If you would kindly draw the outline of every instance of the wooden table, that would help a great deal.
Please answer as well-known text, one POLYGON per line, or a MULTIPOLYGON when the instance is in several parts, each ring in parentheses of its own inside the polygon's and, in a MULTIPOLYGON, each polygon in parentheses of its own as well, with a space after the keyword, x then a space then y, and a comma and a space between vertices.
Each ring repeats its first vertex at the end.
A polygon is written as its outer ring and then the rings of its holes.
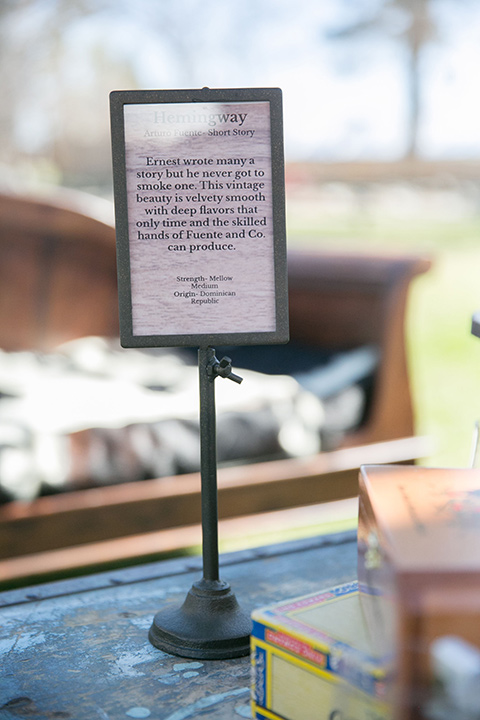
MULTIPOLYGON (((181 604, 193 581, 201 577, 201 558, 188 557, 0 593, 0 720, 27 718, 34 720, 114 720, 149 717, 153 720, 183 720, 200 717, 231 720, 237 717, 250 717, 250 662, 248 657, 218 661, 194 661, 168 655, 151 646, 146 636, 154 615, 166 603, 181 604)), ((356 531, 222 555, 221 577, 230 583, 243 609, 248 612, 260 606, 354 579, 356 575, 356 531)))

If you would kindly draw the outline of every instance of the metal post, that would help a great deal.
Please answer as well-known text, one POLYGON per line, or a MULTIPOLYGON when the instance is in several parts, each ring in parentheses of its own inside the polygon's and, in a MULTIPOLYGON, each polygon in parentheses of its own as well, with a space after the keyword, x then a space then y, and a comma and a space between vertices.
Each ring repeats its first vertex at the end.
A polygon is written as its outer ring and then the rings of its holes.
POLYGON ((216 417, 214 383, 217 375, 240 383, 243 379, 233 373, 230 358, 225 357, 218 361, 213 348, 207 347, 198 350, 200 390, 200 426, 203 558, 203 578, 193 584, 181 607, 166 606, 156 614, 149 632, 149 640, 156 648, 184 657, 207 659, 218 659, 238 657, 250 653, 251 619, 241 609, 229 584, 219 579, 216 435, 216 417))
POLYGON ((219 581, 218 521, 217 464, 216 437, 215 380, 216 376, 212 370, 216 360, 214 348, 199 348, 198 355, 200 399, 200 454, 201 484, 203 573, 204 580, 219 581))

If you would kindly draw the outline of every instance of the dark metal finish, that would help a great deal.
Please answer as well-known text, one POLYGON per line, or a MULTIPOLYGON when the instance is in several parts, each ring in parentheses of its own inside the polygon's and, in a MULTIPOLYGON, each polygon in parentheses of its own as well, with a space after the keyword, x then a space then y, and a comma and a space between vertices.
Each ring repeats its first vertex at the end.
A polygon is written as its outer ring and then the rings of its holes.
POLYGON ((165 651, 187 657, 204 658, 228 658, 248 654, 251 620, 241 610, 229 586, 219 578, 216 438, 214 380, 219 376, 239 383, 243 380, 233 373, 230 358, 217 359, 211 346, 215 343, 226 345, 281 343, 288 342, 288 313, 282 103, 282 91, 277 88, 251 88, 219 89, 202 88, 197 90, 120 91, 111 93, 112 156, 113 160, 121 343, 126 347, 199 346, 201 474, 202 492, 203 575, 201 582, 194 583, 182 606, 177 609, 164 609, 156 614, 149 635, 152 644, 165 651), (236 332, 159 335, 133 335, 131 278, 124 107, 132 104, 195 103, 239 103, 264 102, 269 104, 272 187, 273 253, 275 312, 274 330, 268 332, 236 332))
POLYGON ((217 376, 230 379, 238 383, 243 379, 232 372, 232 360, 226 357, 219 361, 212 347, 199 348, 198 357, 200 397, 200 424, 203 579, 193 584, 180 608, 164 608, 156 614, 149 632, 149 641, 160 650, 185 657, 203 659, 223 659, 243 656, 249 653, 250 645, 251 620, 241 609, 228 583, 220 580, 219 573, 216 432, 215 388, 214 383, 217 376))
POLYGON ((215 387, 214 382, 217 376, 243 381, 237 376, 233 376, 231 360, 227 357, 218 362, 213 348, 199 348, 198 356, 200 399, 200 431, 201 467, 202 525, 203 569, 204 579, 208 581, 219 581, 219 575, 217 477, 216 426, 215 387))
POLYGON ((198 354, 200 398, 200 431, 202 519, 202 535, 203 573, 205 580, 219 581, 218 546, 218 524, 217 483, 216 430, 215 390, 214 381, 216 376, 214 372, 215 353, 212 348, 200 348, 198 354))
POLYGON ((225 357, 220 361, 216 358, 214 348, 209 347, 198 350, 200 401, 201 476, 203 559, 204 579, 214 581, 219 580, 218 560, 218 527, 216 426, 215 389, 214 382, 217 376, 230 379, 238 383, 242 383, 242 378, 232 373, 232 362, 230 358, 225 357))
POLYGON ((199 659, 225 659, 239 657, 249 654, 250 645, 251 620, 241 609, 228 583, 219 580, 215 581, 203 579, 193 584, 181 608, 165 608, 156 615, 149 633, 149 639, 154 646, 168 653, 185 657, 199 659))
POLYGON ((146 347, 185 346, 190 347, 271 344, 287 343, 289 338, 288 288, 287 275, 285 181, 283 134, 283 114, 282 91, 278 88, 205 88, 199 89, 149 90, 113 91, 110 96, 112 151, 115 204, 115 222, 117 242, 117 265, 121 344, 125 347, 146 347), (276 328, 270 332, 241 332, 211 334, 133 335, 130 256, 125 147, 124 106, 131 104, 166 103, 191 103, 195 102, 269 102, 270 108, 273 233, 273 253, 275 285, 275 306, 276 328))

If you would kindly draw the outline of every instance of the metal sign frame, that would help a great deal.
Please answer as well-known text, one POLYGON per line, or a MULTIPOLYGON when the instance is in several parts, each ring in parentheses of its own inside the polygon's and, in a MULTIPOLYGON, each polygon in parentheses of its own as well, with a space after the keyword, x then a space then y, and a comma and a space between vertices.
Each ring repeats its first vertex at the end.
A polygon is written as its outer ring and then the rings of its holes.
MULTIPOLYGON (((210 346, 284 343, 288 341, 288 318, 282 94, 279 88, 252 88, 218 89, 203 88, 199 90, 169 90, 113 91, 110 96, 118 278, 121 344, 125 347, 210 346), (144 233, 137 229, 142 222, 156 228, 166 221, 147 219, 143 205, 144 196, 135 190, 139 163, 161 163, 169 178, 187 155, 193 159, 203 147, 213 151, 210 167, 216 167, 218 147, 230 158, 243 154, 257 168, 256 151, 268 182, 262 185, 264 216, 250 229, 239 231, 239 257, 244 256, 240 277, 244 277, 249 262, 254 280, 249 286, 244 282, 239 293, 219 290, 214 309, 207 304, 188 310, 191 315, 197 313, 193 331, 191 318, 183 322, 182 309, 187 307, 184 296, 172 311, 171 290, 161 291, 166 274, 182 265, 181 279, 209 279, 202 270, 206 267, 208 251, 220 247, 224 254, 215 253, 216 266, 225 267, 225 279, 234 276, 237 260, 233 243, 217 246, 209 241, 197 247, 206 249, 196 253, 194 245, 166 246, 184 248, 185 252, 168 255, 163 239, 167 233, 144 233), (152 141, 149 131, 140 128, 140 121, 155 111, 155 121, 169 122, 168 129, 157 133, 152 141), (136 300, 148 283, 153 286, 153 277, 159 294, 146 311, 133 309, 148 306, 136 300), (260 262, 246 255, 250 238, 266 236, 253 250, 260 255, 260 262), (259 118, 261 143, 253 139, 256 131, 248 130, 250 109, 252 118, 259 118), (145 156, 141 132, 148 133, 149 148, 155 147, 155 155, 145 156), (264 328, 260 320, 262 297, 268 307, 264 328), (228 134, 214 125, 218 120, 225 124, 225 117, 229 122, 228 134), (156 253, 158 261, 141 260, 144 252, 156 253), (142 244, 144 237, 163 238, 142 244), (260 273, 261 262, 270 269, 267 273, 260 273), (164 331, 164 319, 170 315, 169 328, 164 331), (259 221, 264 225, 256 231, 259 221)), ((215 187, 214 181, 183 183, 186 172, 189 181, 194 173, 182 170, 178 187, 203 188, 215 187)), ((188 232, 188 216, 176 215, 183 220, 172 221, 185 228, 183 236, 236 235, 232 233, 188 232)), ((178 214, 192 197, 179 198, 181 190, 176 195, 178 214)), ((177 184, 173 181, 167 186, 158 180, 158 187, 167 188, 171 200, 177 184)), ((219 208, 225 204, 225 193, 220 191, 214 198, 219 208)), ((210 176, 201 169, 196 178, 210 176)), ((230 202, 228 213, 237 212, 230 202)), ((159 204, 157 212, 168 214, 159 204)), ((244 182, 245 187, 255 187, 252 183, 244 182)))

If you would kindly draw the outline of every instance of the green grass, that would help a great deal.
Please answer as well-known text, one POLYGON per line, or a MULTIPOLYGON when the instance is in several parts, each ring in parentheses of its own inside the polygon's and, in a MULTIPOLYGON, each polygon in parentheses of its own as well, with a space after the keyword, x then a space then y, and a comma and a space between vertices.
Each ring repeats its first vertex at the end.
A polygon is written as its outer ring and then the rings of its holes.
POLYGON ((469 465, 474 424, 480 417, 480 340, 470 334, 471 316, 480 306, 480 218, 463 217, 444 220, 428 217, 382 217, 379 212, 367 212, 362 207, 335 215, 306 205, 305 200, 298 204, 295 200, 289 205, 288 220, 289 246, 348 249, 366 253, 382 251, 422 253, 433 260, 432 270, 413 281, 409 299, 406 332, 417 433, 431 435, 434 442, 433 453, 422 461, 426 466, 463 467, 469 465))
POLYGON ((474 424, 480 417, 480 340, 470 334, 471 317, 474 311, 480 308, 480 248, 464 247, 460 244, 437 254, 434 266, 428 275, 417 280, 412 290, 408 316, 407 335, 418 431, 432 436, 437 444, 433 456, 427 460, 430 465, 449 467, 469 465, 474 424))

